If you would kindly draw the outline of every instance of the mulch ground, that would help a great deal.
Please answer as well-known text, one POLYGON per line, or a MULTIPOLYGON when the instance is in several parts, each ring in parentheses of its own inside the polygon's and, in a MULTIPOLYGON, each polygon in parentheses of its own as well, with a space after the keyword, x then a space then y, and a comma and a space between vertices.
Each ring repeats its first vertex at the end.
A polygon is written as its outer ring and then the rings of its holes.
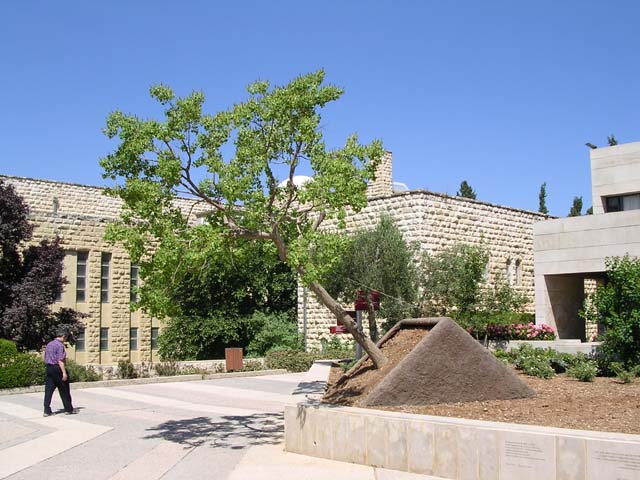
MULTIPOLYGON (((596 378, 594 382, 581 382, 565 375, 559 375, 547 380, 527 376, 518 372, 521 379, 536 392, 536 397, 513 400, 498 400, 417 406, 380 407, 378 409, 411 413, 564 428, 640 434, 640 378, 629 384, 622 384, 614 378, 596 378)), ((324 401, 328 403, 363 407, 362 402, 366 396, 378 383, 422 338, 426 332, 418 329, 402 329, 381 347, 390 362, 381 369, 377 371, 366 361, 353 377, 342 383, 337 382, 343 375, 342 369, 336 367, 332 370, 324 401)))

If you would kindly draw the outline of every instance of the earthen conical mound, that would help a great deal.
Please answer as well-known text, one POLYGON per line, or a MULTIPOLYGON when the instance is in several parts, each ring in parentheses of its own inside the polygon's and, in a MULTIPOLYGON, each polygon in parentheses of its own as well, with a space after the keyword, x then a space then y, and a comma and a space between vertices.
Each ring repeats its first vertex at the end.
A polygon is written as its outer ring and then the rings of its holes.
POLYGON ((533 396, 534 392, 518 378, 514 372, 483 347, 470 335, 452 320, 448 318, 442 318, 404 359, 392 370, 384 378, 367 397, 364 403, 371 406, 417 405, 523 398, 533 396))

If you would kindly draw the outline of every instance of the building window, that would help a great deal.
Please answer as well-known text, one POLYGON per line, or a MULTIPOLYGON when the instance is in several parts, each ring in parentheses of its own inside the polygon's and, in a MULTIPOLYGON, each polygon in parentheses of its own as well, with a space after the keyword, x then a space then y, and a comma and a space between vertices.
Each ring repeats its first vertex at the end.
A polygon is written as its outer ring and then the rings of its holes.
POLYGON ((153 349, 157 349, 158 345, 157 346, 158 341, 159 329, 158 327, 152 327, 151 330, 151 348, 153 349))
POLYGON ((76 302, 81 303, 86 301, 87 270, 88 252, 84 251, 78 251, 77 254, 76 283, 76 302))
POLYGON ((102 253, 101 264, 101 302, 105 303, 109 303, 109 293, 110 275, 110 271, 111 253, 102 253))
POLYGON ((109 349, 109 328, 105 327, 101 327, 100 330, 100 350, 103 351, 108 351, 109 349))
POLYGON ((512 269, 512 261, 513 260, 509 259, 506 261, 505 272, 505 278, 508 285, 512 285, 512 277, 511 273, 512 269))
POLYGON ((130 329, 130 339, 129 346, 131 351, 139 350, 138 349, 138 329, 137 327, 133 327, 131 328, 130 329))
POLYGON ((489 281, 490 268, 489 267, 489 262, 487 262, 484 268, 482 278, 485 283, 489 281))
POLYGON ((521 285, 521 261, 519 258, 515 263, 515 272, 514 279, 516 287, 521 285))
POLYGON ((606 212, 615 212, 622 211, 635 210, 640 209, 640 194, 631 194, 629 195, 623 195, 619 196, 605 197, 605 204, 606 212))
POLYGON ((130 272, 130 299, 131 303, 138 303, 138 292, 137 294, 138 283, 139 267, 136 265, 132 265, 130 272))
POLYGON ((76 338, 76 344, 75 346, 76 352, 84 352, 85 350, 85 329, 82 329, 78 334, 76 338))

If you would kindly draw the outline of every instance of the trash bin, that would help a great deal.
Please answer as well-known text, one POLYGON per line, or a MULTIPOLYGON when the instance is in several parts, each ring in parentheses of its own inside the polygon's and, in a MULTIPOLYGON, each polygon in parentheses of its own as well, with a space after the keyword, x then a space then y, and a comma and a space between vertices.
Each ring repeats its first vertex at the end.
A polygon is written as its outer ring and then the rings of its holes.
POLYGON ((226 370, 228 372, 233 371, 237 371, 242 370, 243 366, 243 348, 225 348, 225 352, 226 370))

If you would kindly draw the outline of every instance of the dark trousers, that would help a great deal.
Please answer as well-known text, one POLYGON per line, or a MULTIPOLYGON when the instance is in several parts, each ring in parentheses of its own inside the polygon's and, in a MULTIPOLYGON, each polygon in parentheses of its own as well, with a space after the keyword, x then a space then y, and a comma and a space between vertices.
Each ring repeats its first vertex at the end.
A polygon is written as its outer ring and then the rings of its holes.
POLYGON ((65 381, 62 380, 62 371, 58 364, 54 365, 48 364, 46 368, 45 397, 44 395, 44 413, 51 413, 51 402, 54 390, 57 388, 65 410, 67 412, 72 412, 73 410, 72 400, 70 392, 69 379, 65 381))

